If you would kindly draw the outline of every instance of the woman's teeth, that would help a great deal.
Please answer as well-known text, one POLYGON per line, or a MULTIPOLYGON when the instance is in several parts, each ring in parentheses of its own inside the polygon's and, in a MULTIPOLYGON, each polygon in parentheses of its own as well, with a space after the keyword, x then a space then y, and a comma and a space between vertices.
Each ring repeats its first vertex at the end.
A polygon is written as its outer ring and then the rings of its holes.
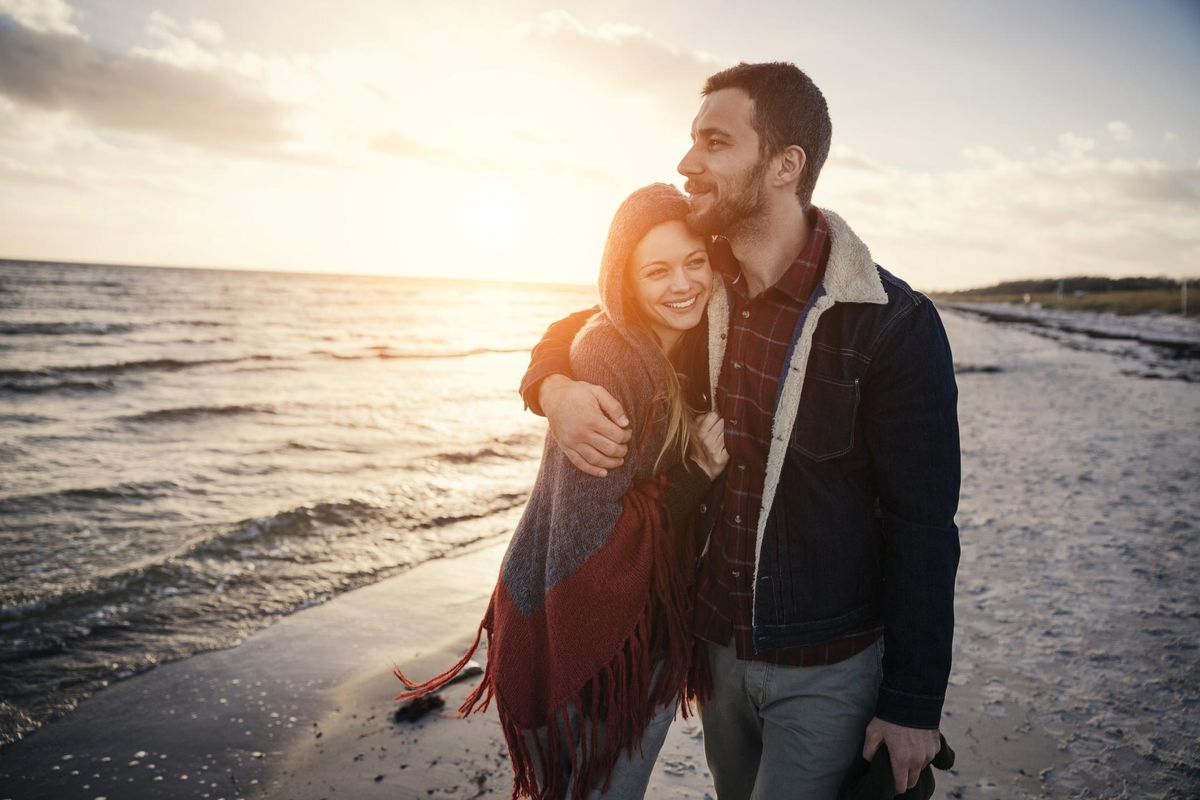
POLYGON ((669 307, 678 310, 685 310, 693 306, 697 298, 695 296, 686 300, 673 303, 664 303, 669 307))

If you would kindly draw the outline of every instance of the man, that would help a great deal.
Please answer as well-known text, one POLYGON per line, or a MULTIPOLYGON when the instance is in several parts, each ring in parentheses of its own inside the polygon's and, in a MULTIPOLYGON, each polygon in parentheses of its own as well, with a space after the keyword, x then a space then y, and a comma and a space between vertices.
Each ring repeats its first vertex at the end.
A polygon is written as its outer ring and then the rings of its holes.
MULTIPOLYGON (((959 487, 959 448, 952 358, 941 321, 929 300, 874 263, 866 247, 837 214, 811 206, 811 195, 830 147, 831 127, 824 97, 808 77, 792 64, 741 64, 709 77, 692 130, 692 146, 678 166, 693 205, 689 225, 719 237, 713 245, 714 264, 727 275, 731 312, 716 400, 725 424, 729 465, 701 508, 701 528, 710 538, 701 571, 694 635, 707 644, 713 675, 713 695, 701 708, 706 752, 719 799, 834 798, 843 775, 859 751, 868 759, 886 742, 898 793, 915 785, 921 770, 939 750, 938 728, 951 657, 953 586, 960 551, 954 517, 959 487)), ((622 408, 601 388, 570 380, 567 347, 586 311, 554 325, 536 349, 521 389, 529 407, 545 412, 558 443, 577 467, 598 476, 621 462, 630 438, 622 408)))

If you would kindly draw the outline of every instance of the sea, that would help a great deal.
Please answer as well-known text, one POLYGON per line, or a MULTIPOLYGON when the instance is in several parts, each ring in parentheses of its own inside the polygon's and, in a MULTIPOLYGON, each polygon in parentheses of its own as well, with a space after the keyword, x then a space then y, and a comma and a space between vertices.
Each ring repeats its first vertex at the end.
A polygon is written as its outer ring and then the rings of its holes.
POLYGON ((402 278, 0 261, 0 744, 22 737, 110 682, 202 651, 231 646, 272 620, 498 533, 487 521, 523 504, 535 476, 545 422, 524 410, 517 389, 532 347, 550 321, 597 302, 594 287, 402 278))

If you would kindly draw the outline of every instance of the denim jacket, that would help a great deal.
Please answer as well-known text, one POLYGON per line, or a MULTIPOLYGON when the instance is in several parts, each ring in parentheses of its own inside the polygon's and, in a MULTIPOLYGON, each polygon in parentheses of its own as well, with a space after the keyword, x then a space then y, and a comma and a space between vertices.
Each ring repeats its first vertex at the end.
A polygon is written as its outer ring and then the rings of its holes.
MULTIPOLYGON (((823 283, 814 291, 798 323, 780 383, 758 527, 754 587, 753 640, 756 651, 817 643, 884 625, 884 667, 876 714, 882 719, 909 727, 938 728, 950 668, 953 626, 953 592, 959 554, 956 514, 960 479, 957 393, 949 344, 936 309, 928 299, 874 263, 867 248, 838 215, 826 210, 832 240, 823 283)), ((548 341, 570 318, 554 326, 536 350, 521 391, 525 394, 549 373, 558 372, 548 341)), ((721 481, 713 485, 701 522, 703 533, 710 533, 720 513, 721 481)), ((724 347, 718 331, 709 330, 708 346, 724 347)))

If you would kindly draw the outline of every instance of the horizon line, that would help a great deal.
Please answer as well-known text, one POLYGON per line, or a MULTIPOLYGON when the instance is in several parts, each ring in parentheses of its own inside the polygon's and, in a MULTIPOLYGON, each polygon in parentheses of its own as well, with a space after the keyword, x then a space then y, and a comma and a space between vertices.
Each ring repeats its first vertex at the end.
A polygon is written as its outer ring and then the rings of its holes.
POLYGON ((400 279, 423 280, 451 282, 490 283, 506 285, 516 283, 533 286, 570 288, 595 287, 594 283, 555 282, 536 280, 481 278, 412 274, 397 274, 350 272, 330 272, 292 268, 241 267, 155 264, 101 261, 82 261, 66 259, 28 258, 14 258, 0 255, 0 264, 34 264, 88 267, 115 267, 140 269, 177 270, 302 275, 332 277, 376 278, 388 280, 400 279))

